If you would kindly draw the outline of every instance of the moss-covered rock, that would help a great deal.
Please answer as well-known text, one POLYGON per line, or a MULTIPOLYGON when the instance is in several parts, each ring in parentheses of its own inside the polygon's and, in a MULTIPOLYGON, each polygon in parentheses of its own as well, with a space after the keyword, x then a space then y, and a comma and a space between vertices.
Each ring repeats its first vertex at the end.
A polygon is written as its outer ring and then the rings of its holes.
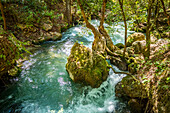
POLYGON ((134 113, 143 113, 144 111, 142 108, 144 107, 144 103, 140 103, 142 102, 137 99, 130 99, 128 102, 129 107, 130 105, 130 110, 134 113))
POLYGON ((125 47, 124 46, 122 43, 118 43, 114 46, 116 46, 121 49, 125 47))
POLYGON ((116 96, 121 97, 126 96, 132 98, 147 98, 147 94, 145 89, 143 88, 141 84, 132 77, 128 75, 129 76, 124 77, 121 82, 116 85, 115 90, 116 96))
POLYGON ((62 38, 62 34, 57 32, 43 32, 41 29, 40 31, 40 35, 41 33, 40 37, 39 37, 36 39, 32 40, 32 43, 35 44, 40 44, 46 41, 56 41, 61 39, 62 38))
POLYGON ((144 40, 140 41, 137 41, 133 42, 132 46, 134 49, 135 54, 143 53, 146 47, 146 41, 144 40))
POLYGON ((127 47, 126 50, 129 56, 133 56, 134 54, 134 49, 131 45, 131 47, 127 47))
POLYGON ((92 50, 76 42, 73 46, 71 50, 71 53, 68 59, 68 61, 66 65, 66 68, 68 72, 70 77, 73 81, 78 83, 82 83, 85 85, 89 85, 93 87, 99 87, 102 83, 102 82, 106 80, 109 73, 109 67, 107 62, 104 57, 94 52, 92 52, 92 50))
POLYGON ((134 33, 128 37, 127 40, 127 47, 131 46, 133 42, 138 41, 145 40, 145 35, 142 33, 134 33))

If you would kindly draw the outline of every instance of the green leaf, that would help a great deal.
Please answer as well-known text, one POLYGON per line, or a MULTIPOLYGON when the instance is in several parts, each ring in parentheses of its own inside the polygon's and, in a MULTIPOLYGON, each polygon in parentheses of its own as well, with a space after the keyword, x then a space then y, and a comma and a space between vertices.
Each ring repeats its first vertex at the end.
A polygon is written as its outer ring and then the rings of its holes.
POLYGON ((167 80, 170 80, 170 77, 167 77, 167 80))

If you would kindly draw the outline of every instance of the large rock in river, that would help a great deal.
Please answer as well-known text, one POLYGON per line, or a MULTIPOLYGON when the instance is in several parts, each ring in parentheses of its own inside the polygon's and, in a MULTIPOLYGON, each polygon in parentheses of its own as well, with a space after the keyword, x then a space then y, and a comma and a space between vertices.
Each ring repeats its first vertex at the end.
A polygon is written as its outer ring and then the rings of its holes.
POLYGON ((76 42, 73 46, 71 50, 71 53, 68 59, 68 61, 66 65, 66 68, 68 72, 70 77, 73 81, 78 83, 82 83, 86 85, 89 85, 93 87, 99 87, 102 83, 104 81, 107 79, 109 72, 109 67, 107 62, 104 57, 94 52, 89 48, 84 46, 85 45, 80 45, 80 44, 76 42))
POLYGON ((142 33, 134 33, 128 37, 127 40, 127 47, 131 46, 133 42, 138 41, 146 40, 145 39, 145 35, 142 33))

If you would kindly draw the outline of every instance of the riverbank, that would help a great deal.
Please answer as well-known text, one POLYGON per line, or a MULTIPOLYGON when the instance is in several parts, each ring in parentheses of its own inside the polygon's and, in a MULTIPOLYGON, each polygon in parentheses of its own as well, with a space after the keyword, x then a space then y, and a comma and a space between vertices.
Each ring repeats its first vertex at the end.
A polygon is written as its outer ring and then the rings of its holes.
MULTIPOLYGON (((91 43, 87 46, 91 47, 94 40, 92 33, 87 30, 86 32, 79 32, 79 34, 72 33, 65 39, 70 39, 65 42, 61 42, 67 45, 59 48, 53 45, 55 47, 50 47, 50 45, 48 49, 42 48, 46 51, 41 50, 45 53, 40 55, 37 59, 28 60, 26 56, 32 53, 37 50, 42 49, 41 44, 47 41, 56 41, 52 43, 57 44, 57 40, 60 40, 62 36, 61 33, 71 26, 67 26, 67 22, 63 19, 63 15, 65 11, 60 9, 63 9, 63 4, 59 4, 49 9, 43 9, 42 12, 37 9, 32 9, 26 5, 17 6, 17 4, 7 4, 11 6, 8 10, 4 4, 5 14, 9 17, 7 20, 7 26, 11 31, 5 32, 2 28, 2 32, 0 37, 1 45, 1 66, 0 71, 2 72, 0 76, 1 78, 1 86, 3 89, 7 86, 18 81, 23 82, 28 82, 28 84, 19 83, 19 88, 24 91, 25 91, 22 86, 28 86, 33 93, 35 93, 33 89, 38 89, 39 87, 44 87, 43 84, 46 84, 48 90, 48 84, 54 80, 50 78, 56 73, 59 78, 55 79, 59 85, 59 88, 67 84, 68 85, 72 84, 69 80, 69 78, 64 78, 68 80, 66 84, 62 75, 68 76, 65 71, 65 67, 62 67, 63 72, 58 72, 59 68, 55 68, 60 65, 62 60, 62 66, 65 66, 66 58, 67 57, 74 42, 79 41, 82 45, 82 42, 87 43, 91 43), (20 77, 15 76, 21 72, 20 67, 24 66, 22 63, 26 60, 25 69, 20 77), (47 76, 47 78, 41 79, 42 81, 37 82, 42 76, 47 76), (34 70, 34 63, 38 66, 36 70, 34 70), (43 69, 43 74, 39 73, 39 69, 43 69), (14 11, 14 7, 17 7, 17 12, 14 11), (29 78, 30 72, 33 78, 29 78), (42 75, 37 79, 37 75, 42 75), (27 12, 23 13, 24 8, 27 12), (46 59, 42 59, 45 55, 46 59), (47 59, 51 61, 46 62, 47 59), (53 61, 57 58, 56 62, 53 61), (27 17, 24 20, 23 17, 27 17), (31 83, 31 86, 27 85, 31 83), (90 37, 92 39, 87 39, 90 37), (54 51, 59 53, 54 53, 54 51), (51 64, 53 68, 50 67, 51 64), (62 53, 64 50, 64 54, 62 53), (65 55, 63 59, 63 55, 65 55), (42 67, 41 62, 43 65, 42 67), (27 62, 28 61, 32 63, 27 62)), ((138 34, 130 37, 138 37, 134 41, 134 38, 129 39, 126 50, 128 54, 125 54, 125 60, 122 60, 122 57, 124 45, 116 45, 117 47, 113 54, 113 55, 117 56, 109 58, 112 64, 117 66, 121 69, 125 71, 129 71, 131 75, 128 72, 128 76, 124 77, 122 81, 117 84, 116 89, 116 95, 119 97, 124 97, 129 98, 128 103, 132 110, 132 111, 143 112, 151 112, 149 111, 158 112, 156 111, 164 112, 168 111, 169 102, 166 100, 169 100, 169 79, 168 75, 170 66, 168 65, 169 61, 169 32, 166 24, 167 20, 163 18, 163 27, 167 27, 160 32, 165 31, 167 35, 165 37, 154 35, 151 38, 151 55, 149 59, 144 59, 144 52, 146 48, 146 43, 144 34, 139 33, 138 34), (143 36, 140 38, 137 36, 143 36)), ((113 43, 117 42, 123 43, 124 37, 122 39, 122 34, 125 32, 117 32, 117 36, 109 34, 113 43)), ((84 63, 84 59, 79 61, 79 58, 71 59, 77 62, 70 66, 71 70, 75 64, 78 66, 74 68, 82 68, 79 62, 84 63)), ((97 69, 93 73, 93 61, 90 68, 92 69, 91 73, 95 75, 102 75, 103 71, 100 71, 101 68, 97 69)), ((98 78, 105 80, 98 84, 93 86, 98 88, 102 84, 107 80, 106 76, 98 78)), ((99 59, 95 64, 97 68, 97 66, 99 61, 106 63, 105 59, 99 59)), ((109 108, 106 106, 110 106, 113 108, 113 104, 105 106, 104 109, 105 111, 109 111, 109 108)), ((113 96, 114 84, 111 89, 111 92, 109 96, 113 96)), ((62 101, 69 102, 73 96, 62 101)), ((113 27, 112 25, 110 31, 107 28, 107 32, 112 32, 113 27)), ((79 52, 81 59, 82 54, 85 50, 79 52)), ((78 29, 73 29, 76 31, 81 31, 82 27, 78 29)), ((109 70, 104 71, 108 76, 109 70)), ((51 84, 50 88, 53 88, 54 82, 51 84)), ((99 43, 97 46, 102 48, 99 41, 99 43)), ((94 81, 90 79, 89 81, 93 83, 94 81)), ((25 98, 27 95, 21 95, 25 98)), ((109 28, 109 24, 105 26, 109 28)), ((36 57, 36 54, 31 56, 36 57)), ((81 16, 79 20, 82 20, 81 16)), ((83 45, 82 48, 86 48, 83 45)), ((85 62, 83 66, 87 64, 85 62)), ((81 69, 80 72, 84 72, 81 69)), ((94 95, 98 95, 96 92, 94 95)), ((86 58, 88 61, 89 57, 86 58)), ((104 90, 101 94, 103 95, 104 90)), ((101 48, 96 48, 97 50, 101 48)), ((108 78, 109 79, 113 80, 114 79, 108 78)), ((48 7, 48 3, 47 6, 44 7, 48 7)), ((161 22, 158 24, 162 24, 161 22)), ((69 103, 65 103, 66 105, 69 103)), ((110 110, 114 111, 114 109, 110 110)))
MULTIPOLYGON (((132 76, 128 75, 122 79, 122 81, 117 84, 115 88, 116 88, 116 95, 117 97, 126 98, 128 101, 128 105, 130 106, 131 110, 138 113, 149 112, 161 112, 168 113, 169 109, 170 102, 168 101, 170 92, 169 91, 170 82, 169 73, 170 67, 169 63, 170 59, 170 41, 167 37, 167 39, 157 39, 152 42, 151 47, 151 55, 149 59, 144 59, 143 54, 141 49, 144 44, 140 44, 137 46, 133 46, 136 48, 132 48, 135 50, 132 50, 134 58, 132 59, 135 61, 133 66, 129 68, 131 70, 128 70, 133 72, 132 76)), ((142 43, 142 41, 140 42, 138 43, 142 43)))
MULTIPOLYGON (((116 83, 122 79, 125 75, 119 75, 114 73, 110 70, 107 80, 103 82, 99 88, 93 88, 89 86, 84 86, 80 84, 73 82, 70 78, 67 72, 65 67, 67 62, 67 59, 70 54, 71 49, 75 42, 80 43, 87 47, 91 48, 92 44, 94 40, 94 37, 90 30, 85 27, 85 25, 78 25, 75 27, 73 27, 64 32, 62 36, 63 36, 62 41, 51 41, 41 44, 41 47, 31 55, 29 59, 24 62, 22 67, 22 71, 19 78, 15 84, 3 92, 0 96, 0 110, 6 112, 4 111, 27 112, 32 112, 34 111, 43 113, 48 112, 57 112, 60 110, 67 113, 70 112, 113 112, 113 111, 117 112, 121 112, 121 111, 125 113, 129 111, 126 102, 118 100, 115 96, 115 87, 116 83)), ((119 39, 123 40, 125 38, 120 34, 116 34, 118 32, 124 31, 120 25, 118 25, 119 30, 115 33, 115 39, 119 39)), ((93 19, 92 23, 97 27, 99 21, 93 19)), ((115 66, 114 69, 118 70, 115 66)))
MULTIPOLYGON (((3 30, 2 26, 0 26, 0 43, 1 41, 0 47, 1 49, 0 54, 1 52, 0 60, 1 64, 0 65, 0 81, 1 91, 5 89, 5 87, 9 85, 14 82, 12 78, 17 78, 17 76, 20 72, 21 71, 20 66, 24 59, 27 59, 27 56, 35 52, 33 51, 37 49, 41 46, 40 44, 46 41, 53 41, 60 40, 62 36, 61 32, 65 31, 68 27, 67 24, 66 19, 62 18, 65 12, 65 8, 61 6, 63 6, 63 2, 59 2, 51 7, 47 6, 51 4, 47 4, 43 2, 38 2, 34 4, 26 4, 28 3, 23 4, 18 2, 4 2, 3 5, 4 12, 5 14, 7 27, 7 31, 3 30)), ((3 24, 3 21, 1 21, 1 24, 3 24)))

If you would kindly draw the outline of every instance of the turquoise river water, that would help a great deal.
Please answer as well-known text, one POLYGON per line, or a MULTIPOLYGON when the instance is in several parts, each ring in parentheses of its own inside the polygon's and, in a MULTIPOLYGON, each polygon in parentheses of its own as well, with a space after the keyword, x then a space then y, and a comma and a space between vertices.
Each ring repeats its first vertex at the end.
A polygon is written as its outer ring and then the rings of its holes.
MULTIPOLYGON (((70 78, 66 70, 65 66, 67 62, 67 57, 69 56, 71 48, 76 41, 85 45, 86 46, 91 48, 94 38, 92 32, 87 28, 83 25, 79 25, 69 29, 65 32, 63 34, 62 40, 58 41, 52 41, 46 42, 42 44, 40 49, 36 51, 33 55, 30 55, 30 59, 23 63, 22 71, 19 78, 15 80, 17 82, 12 86, 0 94, 0 113, 125 113, 129 112, 126 102, 121 101, 115 97, 115 85, 126 75, 114 74, 111 70, 108 79, 104 82, 103 82, 99 88, 92 88, 89 86, 82 86, 73 82, 70 78)), ((104 25, 108 32, 114 44, 119 43, 124 43, 124 32, 123 23, 117 23, 119 24, 110 26, 104 23, 104 25)), ((96 27, 99 25, 99 21, 94 20, 90 22, 96 27)), ((132 31, 128 31, 128 35, 134 32, 132 31)), ((114 65, 113 67, 118 71, 119 71, 114 65)))

